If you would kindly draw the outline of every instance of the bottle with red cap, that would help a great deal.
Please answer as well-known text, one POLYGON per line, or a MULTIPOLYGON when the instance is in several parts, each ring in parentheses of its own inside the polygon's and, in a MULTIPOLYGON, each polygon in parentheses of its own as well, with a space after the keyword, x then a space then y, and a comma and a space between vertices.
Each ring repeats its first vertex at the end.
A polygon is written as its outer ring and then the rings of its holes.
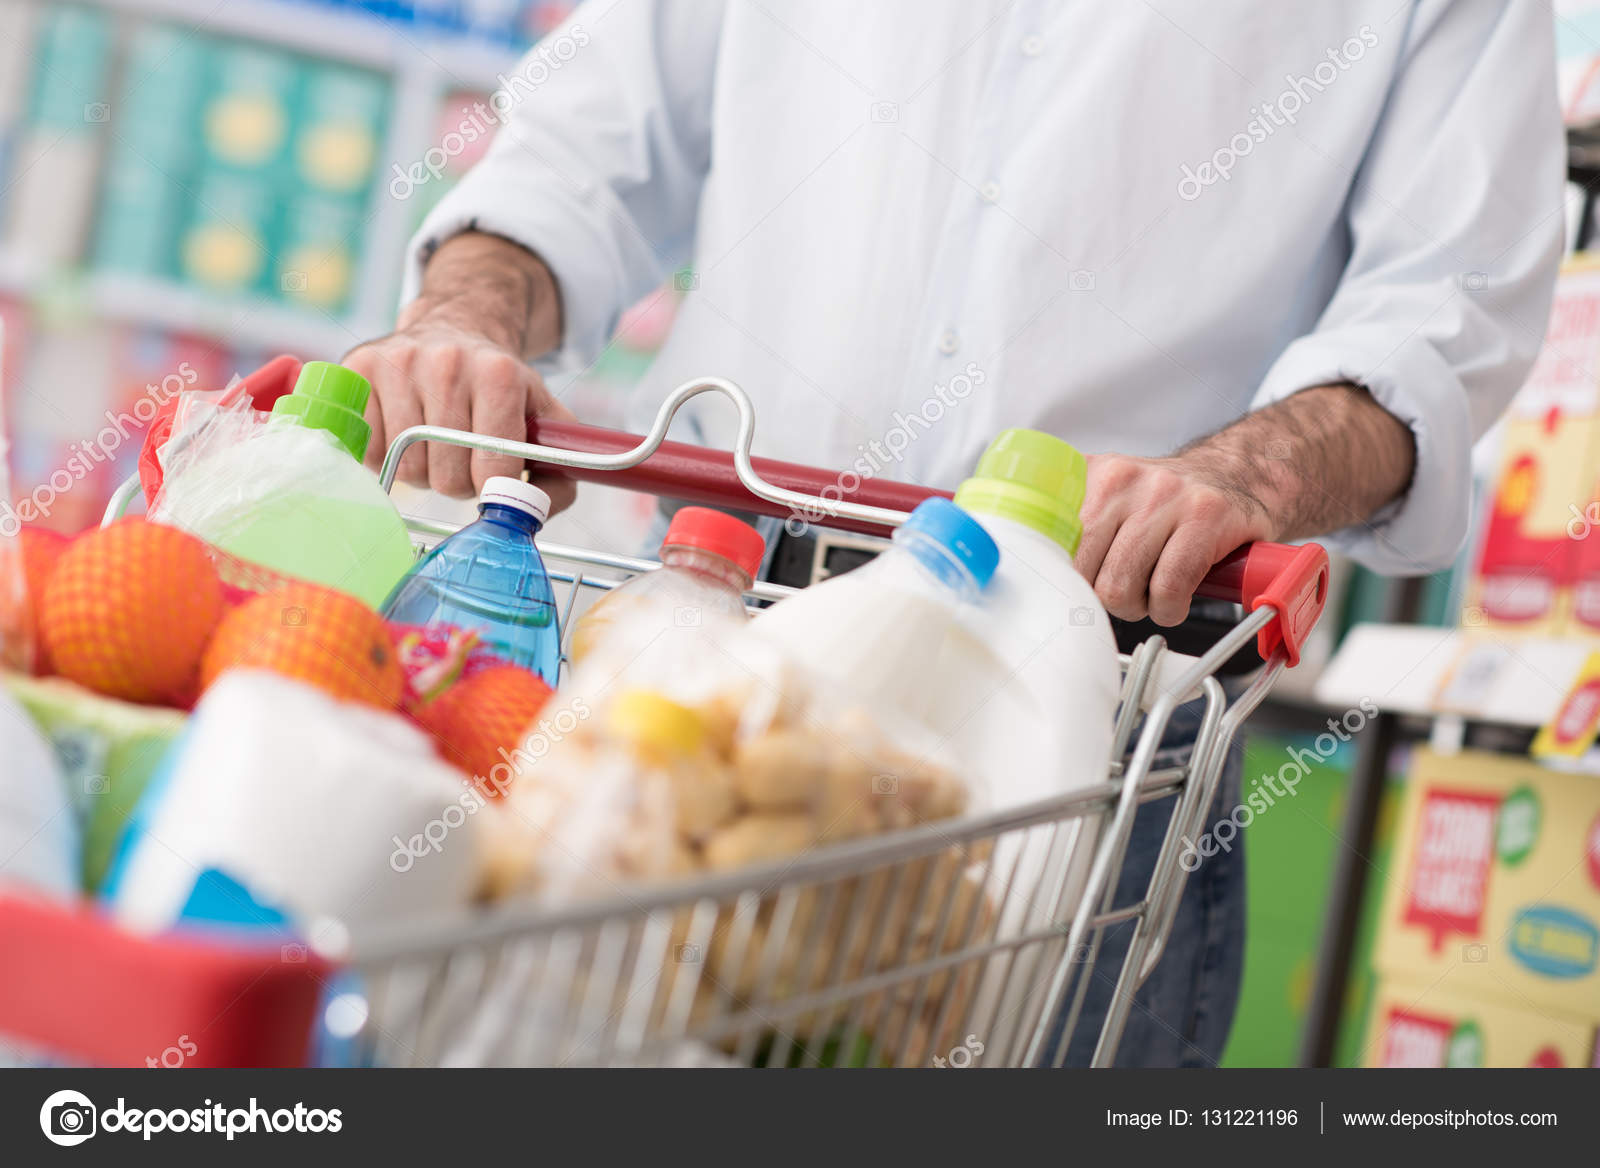
POLYGON ((611 591, 591 606, 574 627, 569 652, 574 665, 579 663, 599 647, 642 650, 668 628, 703 628, 721 622, 742 622, 748 618, 742 595, 758 574, 765 551, 765 540, 753 527, 723 512, 701 507, 684 507, 674 515, 660 549, 661 569, 638 576, 611 591))

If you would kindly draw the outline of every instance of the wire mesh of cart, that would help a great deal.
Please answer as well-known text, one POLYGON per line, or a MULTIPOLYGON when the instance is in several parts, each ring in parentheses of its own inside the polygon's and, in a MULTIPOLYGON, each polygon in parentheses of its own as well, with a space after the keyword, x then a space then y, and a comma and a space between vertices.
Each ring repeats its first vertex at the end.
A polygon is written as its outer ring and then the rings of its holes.
MULTIPOLYGON (((111 1034, 192 1032, 207 1009, 228 1003, 208 1027, 207 1060, 233 1065, 299 1061, 293 1030, 313 1026, 336 1038, 337 1061, 364 1065, 655 1066, 1047 1066, 1063 1064, 1093 980, 1116 984, 1093 1051, 1095 1066, 1113 1062, 1137 991, 1161 959, 1185 883, 1184 842, 1199 837, 1233 737, 1298 651, 1325 603, 1328 561, 1320 548, 1251 544, 1210 572, 1199 594, 1244 605, 1244 617, 1200 658, 1179 654, 1155 636, 1121 659, 1122 692, 1105 779, 1042 801, 963 815, 712 876, 637 886, 602 901, 506 906, 474 916, 356 933, 322 922, 297 965, 181 942, 119 936, 104 921, 0 901, 0 931, 32 949, 32 965, 0 965, 0 1031, 91 1061, 123 1061, 111 1034), (1115 894, 1138 807, 1171 799, 1163 845, 1142 896, 1122 903, 1115 894), (1265 664, 1232 702, 1214 674, 1252 641, 1265 664), (1192 701, 1202 710, 1191 749, 1161 749, 1174 710, 1192 701), (99 991, 94 1011, 55 1009, 63 980, 99 991), (1132 930, 1120 965, 1103 955, 1110 928, 1132 930), (164 994, 106 992, 133 975, 164 994), (102 976, 82 971, 90 952, 102 976)), ((447 443, 514 456, 572 476, 767 515, 796 516, 851 532, 886 535, 929 490, 870 479, 845 492, 833 473, 750 456, 756 418, 748 396, 732 382, 704 378, 674 390, 644 437, 568 423, 532 422, 526 444, 427 426, 404 431, 388 450, 381 481, 391 486, 402 455, 417 442, 447 443), (665 440, 676 411, 700 393, 721 393, 738 409, 739 427, 731 454, 665 440)), ((566 631, 581 600, 658 566, 654 561, 541 542, 553 582, 566 586, 561 622, 566 631)), ((781 600, 791 590, 758 582, 746 597, 751 604, 781 600)), ((449 525, 407 517, 414 534, 447 536, 449 525)), ((132 485, 113 500, 107 519, 127 508, 132 485)))

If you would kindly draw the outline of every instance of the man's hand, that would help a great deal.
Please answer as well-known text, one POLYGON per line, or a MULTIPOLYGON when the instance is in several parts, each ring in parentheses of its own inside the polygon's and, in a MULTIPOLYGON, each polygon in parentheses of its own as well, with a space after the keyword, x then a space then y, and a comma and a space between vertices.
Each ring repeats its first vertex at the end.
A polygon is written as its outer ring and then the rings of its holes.
MULTIPOLYGON (((505 239, 470 232, 445 241, 427 264, 421 295, 403 310, 395 333, 357 347, 343 363, 367 377, 375 389, 366 414, 374 432, 366 460, 376 468, 393 437, 412 425, 430 424, 525 441, 527 416, 570 419, 574 416, 549 391, 527 360, 554 347, 560 335, 559 299, 551 273, 537 257, 505 239)), ((414 446, 400 463, 399 478, 458 498, 473 495, 490 475, 519 475, 523 466, 518 459, 434 444, 414 446)), ((572 481, 558 476, 535 480, 551 495, 553 512, 568 506, 576 495, 572 481)))
POLYGON ((1187 616, 1194 592, 1209 569, 1238 546, 1249 541, 1306 539, 1363 521, 1407 490, 1414 469, 1415 449, 1411 431, 1356 385, 1335 385, 1305 389, 1165 458, 1139 458, 1114 454, 1090 455, 1086 498, 1081 512, 1085 528, 1075 562, 1112 615, 1131 621, 1148 616, 1159 625, 1176 625, 1187 616))

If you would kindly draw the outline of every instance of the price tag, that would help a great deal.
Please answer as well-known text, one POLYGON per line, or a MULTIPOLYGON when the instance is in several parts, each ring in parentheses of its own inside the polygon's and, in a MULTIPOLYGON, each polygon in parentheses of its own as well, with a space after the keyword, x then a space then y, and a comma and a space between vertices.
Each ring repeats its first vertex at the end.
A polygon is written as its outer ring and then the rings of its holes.
POLYGON ((1512 655, 1508 647, 1497 641, 1469 641, 1441 682, 1434 700, 1434 709, 1439 712, 1478 716, 1487 708, 1490 694, 1512 655))

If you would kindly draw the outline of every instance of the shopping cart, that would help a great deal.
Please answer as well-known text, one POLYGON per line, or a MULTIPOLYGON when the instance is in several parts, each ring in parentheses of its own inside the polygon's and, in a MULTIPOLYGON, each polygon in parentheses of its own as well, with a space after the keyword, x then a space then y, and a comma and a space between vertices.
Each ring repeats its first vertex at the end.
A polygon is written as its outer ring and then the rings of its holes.
MULTIPOLYGON (((756 868, 638 888, 601 902, 510 907, 450 921, 411 922, 353 935, 329 921, 313 926, 307 947, 233 948, 196 939, 145 939, 126 935, 95 914, 0 898, 0 1035, 60 1058, 141 1065, 182 1035, 193 1036, 190 1066, 300 1063, 314 1027, 338 1061, 369 1065, 483 1065, 1037 1066, 1063 1063, 1092 979, 1116 983, 1094 1053, 1095 1066, 1113 1062, 1136 991, 1160 960, 1187 875, 1179 855, 1200 833, 1231 741, 1285 666, 1293 664, 1326 599, 1327 559, 1321 548, 1257 544, 1236 552, 1209 574, 1200 595, 1243 604, 1247 614, 1201 658, 1174 653, 1156 636, 1122 659, 1123 683, 1108 779, 1057 797, 825 847, 756 868), (1142 897, 1126 904, 1114 895, 1138 806, 1172 798, 1163 847, 1142 897), (1265 665, 1231 703, 1214 672, 1254 640, 1265 665), (1199 702, 1199 729, 1187 757, 1160 749, 1175 709, 1199 702), (1120 968, 1100 959, 1107 929, 1132 929, 1120 968), (1016 880, 1018 871, 1047 872, 1044 881, 1016 880)), ((527 444, 423 426, 399 434, 387 454, 381 480, 391 486, 401 456, 416 442, 447 443, 519 457, 571 475, 670 496, 883 535, 930 491, 871 479, 846 492, 830 472, 750 457, 756 419, 748 396, 731 382, 707 378, 675 389, 644 438, 569 423, 532 423, 527 444), (740 415, 731 454, 665 441, 677 409, 703 392, 724 394, 740 415)), ((541 542, 554 581, 568 585, 562 615, 566 630, 579 599, 658 566, 652 561, 541 542)), ((407 518, 421 538, 448 535, 449 525, 407 518)), ((757 583, 750 602, 779 600, 792 590, 757 583)), ((138 484, 119 490, 107 518, 123 513, 138 484)))

